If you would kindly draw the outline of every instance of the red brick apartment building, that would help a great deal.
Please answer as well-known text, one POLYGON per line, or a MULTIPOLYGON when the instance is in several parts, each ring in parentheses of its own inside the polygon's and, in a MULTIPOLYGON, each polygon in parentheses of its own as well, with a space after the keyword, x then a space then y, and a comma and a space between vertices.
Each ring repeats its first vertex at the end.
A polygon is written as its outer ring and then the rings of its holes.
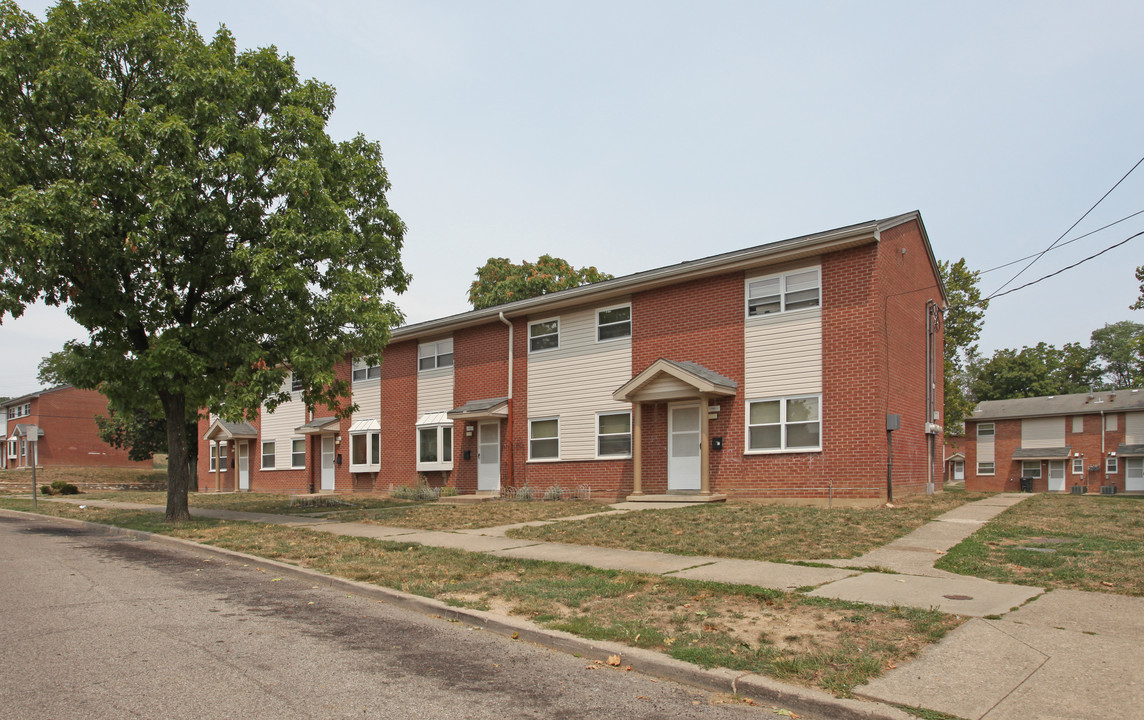
POLYGON ((1144 492, 1144 391, 1130 389, 1089 393, 982 402, 966 421, 965 466, 967 490, 990 491, 1019 491, 1021 478, 1029 478, 1034 492, 1073 492, 1073 487, 1080 487, 1080 492, 1144 492))
POLYGON ((420 481, 456 487, 460 493, 498 493, 508 488, 589 487, 596 498, 651 498, 678 494, 797 501, 878 502, 886 497, 891 447, 887 425, 900 424, 892 433, 892 472, 895 493, 921 493, 942 474, 941 421, 943 288, 921 217, 914 212, 673 265, 547 295, 397 328, 379 366, 345 362, 357 410, 345 421, 313 413, 298 402, 283 404, 250 423, 201 422, 199 487, 203 490, 324 491, 383 490, 420 481))
POLYGON ((1 402, 0 409, 6 419, 4 451, 0 455, 0 467, 13 469, 54 466, 150 467, 152 463, 130 461, 126 451, 113 448, 98 438, 95 415, 107 415, 107 399, 98 392, 64 385, 1 402))

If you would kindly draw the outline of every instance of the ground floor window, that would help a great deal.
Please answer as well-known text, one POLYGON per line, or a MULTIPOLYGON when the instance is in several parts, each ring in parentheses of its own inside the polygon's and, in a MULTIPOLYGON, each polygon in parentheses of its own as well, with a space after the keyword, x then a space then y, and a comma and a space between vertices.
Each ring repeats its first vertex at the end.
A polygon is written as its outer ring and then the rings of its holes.
POLYGON ((210 450, 210 472, 216 472, 217 471, 226 472, 228 467, 227 458, 227 448, 226 444, 220 444, 212 440, 210 450))
POLYGON ((821 450, 820 396, 813 395, 759 400, 750 402, 748 418, 748 451, 821 450))
POLYGON ((1040 461, 1033 461, 1027 460, 1022 462, 1022 477, 1025 477, 1039 479, 1042 477, 1042 467, 1040 461))
POLYGON ((306 443, 305 439, 292 439, 291 463, 292 468, 300 469, 305 467, 306 447, 306 443))
POLYGON ((544 418, 529 421, 529 460, 558 460, 560 457, 559 418, 544 418))
POLYGON ((977 475, 993 476, 995 472, 995 466, 994 462, 977 462, 977 475))
POLYGON ((1083 458, 1074 458, 1072 461, 1072 474, 1077 475, 1083 474, 1084 470, 1084 462, 1083 458))
POLYGON ((1114 456, 1106 458, 1106 474, 1114 474, 1118 472, 1118 458, 1114 456))
POLYGON ((445 471, 453 469, 452 454, 453 424, 444 425, 424 426, 418 428, 417 433, 417 471, 445 471))
POLYGON ((632 453, 632 439, 631 412, 622 412, 620 413, 603 413, 597 416, 597 456, 602 458, 609 457, 630 457, 632 453))
POLYGON ((261 443, 261 468, 265 470, 275 469, 275 441, 265 441, 261 443))
POLYGON ((8 442, 8 450, 7 457, 11 459, 16 459, 18 456, 18 441, 14 438, 8 442))
POLYGON ((380 468, 380 436, 378 431, 356 433, 350 435, 350 472, 377 472, 380 468))

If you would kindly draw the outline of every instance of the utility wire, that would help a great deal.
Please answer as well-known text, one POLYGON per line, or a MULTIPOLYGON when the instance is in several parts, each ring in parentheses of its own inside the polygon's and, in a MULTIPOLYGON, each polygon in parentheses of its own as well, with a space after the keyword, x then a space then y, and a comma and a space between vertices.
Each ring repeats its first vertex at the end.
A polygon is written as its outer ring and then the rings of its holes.
POLYGON ((1024 267, 989 296, 985 300, 1000 296, 1002 291, 1035 263, 1046 253, 1057 245, 1098 206, 1138 167, 1144 162, 1143 156, 1134 166, 1091 207, 1047 248, 1036 256, 1024 267))
MULTIPOLYGON (((1144 214, 1144 209, 1131 214, 1125 217, 1077 237, 1061 243, 1052 249, 1059 249, 1065 246, 1117 225, 1139 215, 1144 214)), ((978 271, 978 275, 983 275, 1018 263, 1038 256, 1034 254, 1021 258, 1017 259, 989 269, 978 271)))
POLYGON ((1079 261, 1054 272, 1015 288, 1002 292, 996 292, 985 300, 989 300, 1009 294, 1030 286, 1074 268, 1105 253, 1125 244, 1134 239, 1144 235, 1144 231, 1141 231, 1117 243, 1079 261))

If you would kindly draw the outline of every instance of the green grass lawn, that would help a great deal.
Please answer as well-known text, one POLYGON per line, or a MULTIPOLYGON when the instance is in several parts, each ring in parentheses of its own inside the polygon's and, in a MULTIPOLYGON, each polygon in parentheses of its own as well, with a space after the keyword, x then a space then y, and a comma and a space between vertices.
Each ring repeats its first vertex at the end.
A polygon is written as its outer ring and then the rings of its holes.
POLYGON ((508 533, 510 537, 682 554, 774 561, 791 561, 855 557, 904 535, 948 510, 988 495, 948 491, 930 496, 915 496, 895 503, 895 507, 851 508, 830 508, 739 503, 720 503, 662 510, 650 510, 545 526, 515 529, 508 533))
POLYGON ((1039 494, 1006 511, 969 538, 950 550, 935 566, 941 569, 1002 582, 1048 587, 1144 596, 1144 497, 1120 496, 1083 496, 1039 494))
MULTIPOLYGON (((706 667, 722 667, 763 674, 846 696, 856 686, 909 659, 964 621, 960 618, 931 610, 869 606, 759 588, 694 581, 566 564, 512 559, 413 544, 332 535, 303 529, 233 521, 197 520, 177 525, 165 524, 156 513, 96 508, 59 503, 40 503, 40 512, 175 536, 315 569, 321 572, 439 599, 452 605, 526 617, 540 625, 584 636, 653 650, 706 667)), ((30 511, 30 500, 0 497, 0 507, 30 511)), ((548 503, 505 503, 513 507, 542 507, 548 503)))

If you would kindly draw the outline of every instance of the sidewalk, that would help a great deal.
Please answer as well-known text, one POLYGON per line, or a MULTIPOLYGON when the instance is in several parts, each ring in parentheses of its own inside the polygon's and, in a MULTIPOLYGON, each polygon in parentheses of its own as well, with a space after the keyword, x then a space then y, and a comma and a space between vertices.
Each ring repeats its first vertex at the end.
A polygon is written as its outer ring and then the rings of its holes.
MULTIPOLYGON (((340 535, 366 537, 487 553, 504 557, 534 559, 785 590, 813 588, 809 595, 876 604, 933 608, 974 618, 925 651, 915 660, 854 691, 865 699, 932 709, 967 719, 1116 717, 1144 719, 1144 674, 1144 598, 1060 590, 1045 594, 1042 588, 1003 584, 933 569, 942 554, 1005 510, 1031 495, 1001 494, 954 509, 908 535, 855 559, 817 561, 824 567, 605 548, 506 538, 509 526, 462 531, 427 531, 321 519, 195 508, 196 516, 280 524, 340 535), (877 568, 886 572, 864 572, 857 568, 877 568)), ((90 500, 89 505, 162 511, 160 506, 90 500)))

